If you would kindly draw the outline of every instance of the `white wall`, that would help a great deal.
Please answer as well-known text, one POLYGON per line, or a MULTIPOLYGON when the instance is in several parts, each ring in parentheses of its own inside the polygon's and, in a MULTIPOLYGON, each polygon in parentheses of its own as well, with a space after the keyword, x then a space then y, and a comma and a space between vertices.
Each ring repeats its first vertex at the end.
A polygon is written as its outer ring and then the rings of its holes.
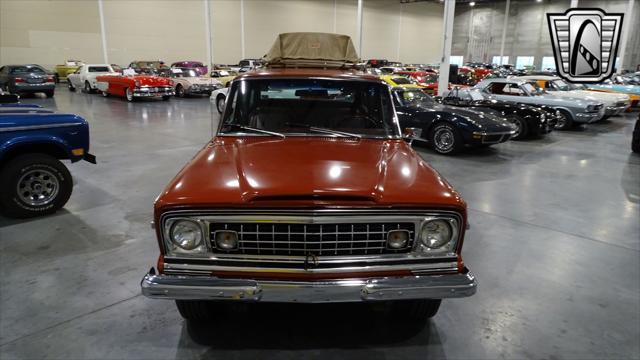
MULTIPOLYGON (((38 63, 49 68, 70 58, 93 62, 103 62, 98 0, 0 0, 0 64, 17 63, 38 63)), ((207 60, 207 31, 205 23, 205 8, 203 0, 160 1, 140 0, 103 0, 106 37, 109 62, 124 65, 136 59, 161 59, 169 63, 178 60, 207 60)), ((443 6, 436 2, 422 2, 401 5, 399 0, 364 0, 362 58, 383 58, 408 62, 435 62, 440 58, 443 6)), ((278 33, 299 31, 334 32, 351 35, 357 43, 357 0, 244 0, 245 58, 259 58, 268 51, 278 33)), ((214 63, 236 63, 242 58, 241 33, 241 0, 209 0, 214 63)))

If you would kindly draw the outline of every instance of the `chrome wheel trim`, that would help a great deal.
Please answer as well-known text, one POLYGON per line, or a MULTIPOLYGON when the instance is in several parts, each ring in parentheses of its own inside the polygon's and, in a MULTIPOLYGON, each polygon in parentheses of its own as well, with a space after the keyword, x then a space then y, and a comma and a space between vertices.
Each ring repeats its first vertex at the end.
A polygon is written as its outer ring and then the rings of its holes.
POLYGON ((101 94, 103 97, 108 97, 109 94, 105 91, 102 91, 101 94))
POLYGON ((561 112, 560 112, 557 118, 557 121, 555 127, 556 129, 560 129, 565 127, 567 122, 566 115, 561 112))
POLYGON ((90 93, 92 90, 89 82, 85 82, 85 91, 88 93, 90 93))
POLYGON ((185 95, 185 91, 183 86, 179 85, 176 89, 176 95, 179 97, 183 97, 185 95))
POLYGON ((42 206, 50 204, 57 197, 60 187, 58 179, 51 171, 38 169, 29 171, 20 177, 17 184, 17 194, 21 201, 32 206, 42 206))
POLYGON ((125 92, 126 98, 128 101, 132 101, 133 99, 133 94, 130 88, 127 88, 125 92))
POLYGON ((433 138, 435 147, 440 151, 444 152, 448 152, 452 150, 455 143, 455 139, 454 134, 452 130, 446 127, 443 127, 436 130, 433 138))
POLYGON ((74 88, 70 80, 66 80, 68 81, 68 86, 69 90, 74 90, 74 88))
POLYGON ((219 98, 216 102, 217 109, 219 113, 222 113, 224 109, 225 98, 219 98))
POLYGON ((513 124, 516 125, 516 129, 514 135, 513 133, 512 138, 516 138, 519 136, 520 136, 522 129, 522 121, 519 119, 514 118, 513 124))

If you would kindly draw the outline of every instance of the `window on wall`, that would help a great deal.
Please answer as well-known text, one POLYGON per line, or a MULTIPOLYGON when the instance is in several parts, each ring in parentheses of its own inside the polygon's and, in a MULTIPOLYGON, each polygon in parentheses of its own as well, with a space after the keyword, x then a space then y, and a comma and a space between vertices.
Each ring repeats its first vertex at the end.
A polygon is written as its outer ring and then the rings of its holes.
POLYGON ((542 58, 541 69, 541 70, 545 70, 550 69, 555 70, 556 68, 556 66, 555 61, 553 56, 546 56, 542 58))
POLYGON ((503 56, 502 58, 502 62, 500 62, 500 56, 493 56, 492 63, 495 64, 501 65, 508 64, 509 62, 509 56, 503 56))
POLYGON ((463 56, 450 56, 450 64, 456 64, 454 65, 462 66, 464 62, 463 61, 463 56))
POLYGON ((526 67, 527 66, 532 66, 534 62, 534 57, 532 56, 518 56, 516 60, 516 69, 522 69, 526 67))

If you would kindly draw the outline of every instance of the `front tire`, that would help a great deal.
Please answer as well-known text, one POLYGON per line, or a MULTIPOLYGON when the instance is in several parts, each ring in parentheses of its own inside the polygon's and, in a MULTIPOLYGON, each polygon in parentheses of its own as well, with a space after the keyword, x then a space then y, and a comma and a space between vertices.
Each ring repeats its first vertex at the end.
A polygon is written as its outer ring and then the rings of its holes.
POLYGON ((125 93, 126 100, 129 102, 133 102, 134 99, 133 92, 130 88, 126 88, 125 93))
POLYGON ((216 105, 217 111, 221 114, 223 113, 226 99, 224 95, 218 95, 218 96, 216 100, 216 105))
POLYGON ((74 92, 75 92, 76 89, 75 88, 70 80, 67 80, 68 86, 69 91, 74 92))
POLYGON ((448 123, 441 122, 435 125, 431 130, 429 134, 429 141, 432 148, 437 152, 444 155, 452 155, 461 151, 464 146, 462 138, 458 131, 455 127, 448 123))
POLYGON ((52 98, 54 95, 54 90, 49 90, 44 92, 47 98, 52 98))
POLYGON ((559 113, 556 125, 555 124, 555 129, 560 130, 567 130, 573 127, 573 121, 570 114, 565 110, 559 110, 559 113))
POLYGON ((73 184, 71 175, 66 167, 58 160, 51 156, 43 154, 25 154, 10 160, 2 169, 0 177, 0 186, 3 190, 0 194, 0 206, 8 217, 25 218, 53 213, 64 206, 71 195, 73 184))
POLYGON ((86 93, 90 94, 94 91, 93 90, 89 82, 87 81, 85 81, 84 89, 86 93))
POLYGON ((392 316, 402 322, 410 322, 421 323, 436 315, 441 304, 442 299, 417 299, 415 300, 408 300, 394 301, 392 304, 392 316))
POLYGON ((101 95, 106 98, 107 97, 109 96, 109 93, 106 91, 101 91, 101 95))
POLYGON ((198 300, 176 300, 175 302, 179 312, 182 317, 187 320, 196 322, 210 320, 216 317, 215 310, 215 303, 210 301, 198 300))
POLYGON ((514 140, 520 140, 525 138, 529 136, 528 126, 527 122, 521 117, 517 115, 514 115, 507 118, 510 123, 515 124, 517 128, 516 132, 511 139, 514 140))
POLYGON ((175 92, 177 97, 183 98, 185 95, 185 91, 183 86, 181 85, 177 85, 175 92))

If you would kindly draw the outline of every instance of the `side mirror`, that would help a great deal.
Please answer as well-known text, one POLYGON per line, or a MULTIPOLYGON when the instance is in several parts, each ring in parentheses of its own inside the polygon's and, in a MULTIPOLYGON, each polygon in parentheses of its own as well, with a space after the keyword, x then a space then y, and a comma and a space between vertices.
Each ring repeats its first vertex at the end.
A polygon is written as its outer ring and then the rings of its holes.
POLYGON ((418 128, 404 128, 403 133, 402 135, 404 140, 408 142, 411 145, 413 141, 420 138, 422 130, 418 128))

